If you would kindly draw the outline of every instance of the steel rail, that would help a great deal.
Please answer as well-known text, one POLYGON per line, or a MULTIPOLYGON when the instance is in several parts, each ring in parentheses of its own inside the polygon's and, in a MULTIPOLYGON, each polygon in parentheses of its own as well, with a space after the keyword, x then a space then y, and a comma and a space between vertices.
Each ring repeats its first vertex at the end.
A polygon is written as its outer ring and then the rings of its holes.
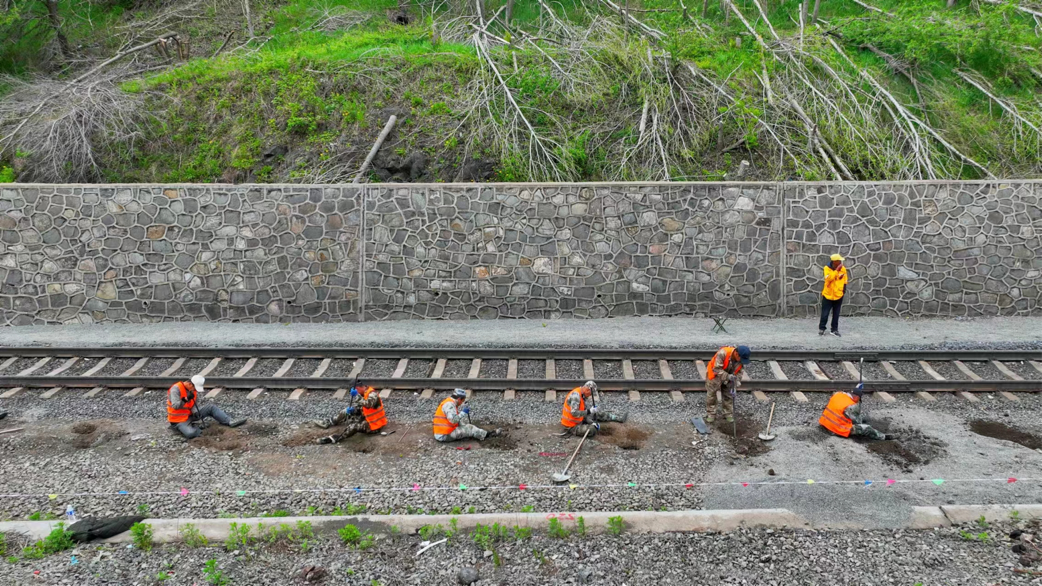
MULTIPOLYGON (((709 359, 718 348, 710 347, 702 349, 596 348, 409 348, 283 347, 146 347, 132 346, 110 347, 32 347, 0 347, 0 357, 75 357, 88 358, 119 357, 138 358, 146 357, 169 358, 319 358, 348 359, 357 358, 380 359, 471 359, 475 358, 490 359, 624 360, 686 360, 709 359)), ((867 361, 953 361, 1007 361, 1042 360, 1042 350, 820 350, 757 350, 753 348, 753 361, 857 361, 863 358, 867 361)))
MULTIPOLYGON (((517 390, 522 391, 567 390, 581 385, 585 379, 529 379, 409 378, 365 377, 365 383, 379 389, 416 390, 429 388, 443 390, 462 388, 477 390, 517 390)), ((992 380, 988 381, 942 380, 897 381, 893 380, 865 380, 866 391, 904 392, 921 390, 934 391, 1020 391, 1035 392, 1042 391, 1042 381, 1020 380, 992 380)), ((16 376, 0 378, 0 387, 50 387, 167 388, 185 377, 145 377, 16 376)), ((247 377, 207 377, 207 387, 287 389, 305 388, 317 390, 347 388, 353 379, 343 377, 318 378, 302 377, 247 377)), ((786 392, 790 391, 825 392, 850 389, 855 383, 847 380, 743 380, 742 391, 786 392)), ((697 379, 683 380, 627 380, 598 380, 598 388, 607 391, 705 391, 705 381, 697 379)))

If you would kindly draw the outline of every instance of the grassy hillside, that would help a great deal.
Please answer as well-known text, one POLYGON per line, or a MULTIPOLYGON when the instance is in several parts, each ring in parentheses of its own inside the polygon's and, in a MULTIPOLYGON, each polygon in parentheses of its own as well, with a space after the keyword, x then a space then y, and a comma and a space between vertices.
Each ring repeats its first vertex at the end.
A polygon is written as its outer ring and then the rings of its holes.
POLYGON ((517 0, 507 23, 505 0, 485 0, 480 16, 474 2, 409 3, 407 24, 397 23, 398 3, 380 0, 294 0, 284 3, 251 3, 248 25, 240 3, 108 4, 66 0, 59 3, 70 54, 61 51, 54 28, 36 17, 35 34, 12 35, 25 10, 0 22, 13 40, 0 48, 0 69, 13 76, 0 81, 0 165, 22 180, 187 181, 345 181, 354 176, 389 115, 400 120, 369 172, 372 181, 535 180, 870 179, 1039 177, 1042 118, 1042 21, 1025 2, 958 2, 948 9, 945 0, 823 0, 814 23, 812 5, 803 20, 797 0, 710 0, 704 4, 677 0, 632 0, 623 14, 604 2, 517 0), (63 85, 105 58, 170 30, 181 35, 192 54, 186 62, 141 50, 72 87, 63 85), (59 94, 32 115, 42 97, 59 94))

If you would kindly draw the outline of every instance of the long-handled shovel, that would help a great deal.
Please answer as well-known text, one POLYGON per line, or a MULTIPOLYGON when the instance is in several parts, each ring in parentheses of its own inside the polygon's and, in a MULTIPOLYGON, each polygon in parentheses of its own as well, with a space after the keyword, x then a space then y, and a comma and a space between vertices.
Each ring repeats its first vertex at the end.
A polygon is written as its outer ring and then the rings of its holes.
POLYGON ((772 402, 771 410, 768 424, 767 428, 766 433, 760 433, 758 436, 759 439, 763 441, 770 441, 775 439, 775 435, 770 434, 771 423, 772 423, 775 404, 776 403, 772 402))
POLYGON ((573 453, 562 472, 553 474, 552 480, 559 483, 567 482, 571 477, 568 471, 578 452, 581 448, 591 429, 588 426, 587 430, 579 444, 573 453))

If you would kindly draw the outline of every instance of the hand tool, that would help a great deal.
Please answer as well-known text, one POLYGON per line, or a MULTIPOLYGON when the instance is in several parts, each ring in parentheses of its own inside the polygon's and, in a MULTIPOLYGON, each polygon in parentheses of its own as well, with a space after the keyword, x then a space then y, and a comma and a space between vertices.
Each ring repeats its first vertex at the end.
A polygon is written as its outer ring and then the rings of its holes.
POLYGON ((577 454, 581 448, 591 429, 588 427, 582 439, 561 473, 555 473, 552 477, 553 481, 560 483, 567 482, 571 477, 568 471, 577 454))
POLYGON ((761 433, 758 437, 763 441, 770 441, 776 438, 770 432, 771 425, 773 418, 773 414, 775 406, 775 402, 772 402, 770 415, 766 433, 761 433))

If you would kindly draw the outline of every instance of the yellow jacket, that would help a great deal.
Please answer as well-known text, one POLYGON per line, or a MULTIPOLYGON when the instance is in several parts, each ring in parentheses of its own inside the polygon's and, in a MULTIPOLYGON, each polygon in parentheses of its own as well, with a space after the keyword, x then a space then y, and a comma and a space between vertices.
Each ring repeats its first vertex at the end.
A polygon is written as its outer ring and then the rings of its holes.
POLYGON ((833 300, 837 300, 843 297, 845 285, 848 280, 846 267, 842 266, 837 270, 832 269, 831 266, 824 266, 824 285, 822 294, 826 299, 833 300))

